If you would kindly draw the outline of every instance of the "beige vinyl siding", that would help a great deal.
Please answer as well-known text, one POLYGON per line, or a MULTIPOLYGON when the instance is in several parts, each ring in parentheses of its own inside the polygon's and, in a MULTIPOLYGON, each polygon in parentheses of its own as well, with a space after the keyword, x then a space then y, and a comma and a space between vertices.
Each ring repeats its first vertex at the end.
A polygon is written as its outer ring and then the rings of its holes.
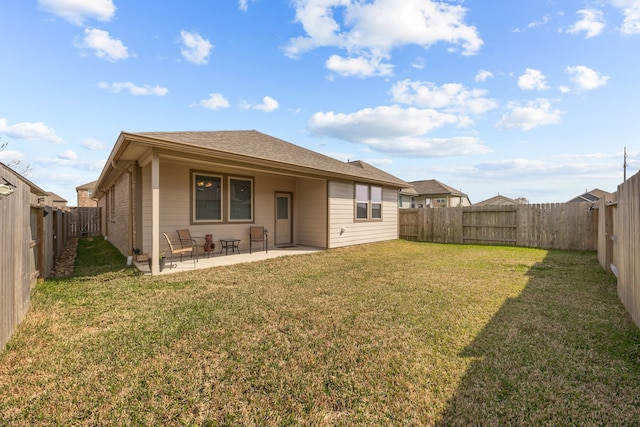
POLYGON ((294 242, 299 245, 323 248, 327 248, 327 180, 298 179, 294 196, 293 206, 294 230, 294 242))
MULTIPOLYGON (((212 234, 218 252, 220 238, 230 237, 240 239, 240 251, 249 251, 249 226, 254 225, 263 226, 270 232, 274 230, 275 218, 274 213, 275 191, 294 193, 296 188, 296 179, 289 177, 249 172, 232 168, 192 166, 185 164, 160 161, 160 252, 166 247, 166 242, 161 233, 166 232, 171 238, 176 237, 176 229, 188 228, 194 237, 202 237, 206 234, 212 234), (250 178, 254 180, 254 220, 252 224, 248 222, 226 223, 190 224, 191 212, 190 208, 191 174, 195 169, 199 172, 225 175, 223 180, 224 192, 228 189, 228 176, 250 178)), ((147 165, 142 171, 143 187, 143 238, 142 253, 147 254, 151 253, 151 235, 152 231, 151 216, 151 196, 150 192, 151 166, 147 165)), ((227 210, 227 198, 223 202, 223 210, 227 210)), ((268 242, 273 247, 273 239, 268 242)))
POLYGON ((398 222, 397 189, 383 186, 383 221, 355 221, 354 188, 355 182, 346 182, 330 181, 329 186, 329 248, 333 248, 395 239, 398 239, 398 222))

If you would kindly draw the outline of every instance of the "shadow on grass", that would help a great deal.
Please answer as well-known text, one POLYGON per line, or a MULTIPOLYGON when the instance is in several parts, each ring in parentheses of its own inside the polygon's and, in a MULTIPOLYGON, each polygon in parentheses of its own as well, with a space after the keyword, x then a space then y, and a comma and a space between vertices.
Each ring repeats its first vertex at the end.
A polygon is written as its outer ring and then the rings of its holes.
POLYGON ((550 251, 544 260, 530 268, 528 284, 518 297, 507 300, 496 314, 460 356, 473 359, 442 417, 440 426, 498 425, 640 425, 640 331, 631 321, 617 298, 615 278, 601 270, 594 256, 589 253, 550 251))
POLYGON ((78 242, 77 253, 75 263, 75 268, 72 277, 77 277, 94 276, 106 273, 121 271, 131 267, 126 264, 126 259, 111 242, 107 241, 101 236, 96 237, 80 238, 78 242))

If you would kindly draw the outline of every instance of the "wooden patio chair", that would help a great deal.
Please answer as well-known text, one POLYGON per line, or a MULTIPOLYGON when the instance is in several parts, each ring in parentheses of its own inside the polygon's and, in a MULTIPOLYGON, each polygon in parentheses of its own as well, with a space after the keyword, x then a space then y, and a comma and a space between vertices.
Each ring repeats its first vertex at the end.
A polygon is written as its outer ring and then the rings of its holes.
POLYGON ((171 240, 166 233, 163 233, 169 247, 170 255, 170 269, 176 266, 173 261, 173 255, 180 255, 180 259, 182 262, 182 256, 186 254, 191 254, 191 256, 194 261, 194 269, 196 266, 196 262, 198 261, 197 254, 197 246, 193 245, 189 246, 190 247, 177 248, 172 244, 171 240))
POLYGON ((249 235, 250 237, 250 255, 252 252, 252 242, 262 242, 263 246, 263 250, 268 253, 268 234, 264 227, 260 226, 256 226, 254 227, 250 227, 249 235))

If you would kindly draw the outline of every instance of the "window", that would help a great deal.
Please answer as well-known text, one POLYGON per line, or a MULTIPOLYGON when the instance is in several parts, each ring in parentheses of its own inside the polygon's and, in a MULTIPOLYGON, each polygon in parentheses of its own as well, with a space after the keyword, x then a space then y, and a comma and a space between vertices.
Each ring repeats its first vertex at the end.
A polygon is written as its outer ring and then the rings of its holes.
POLYGON ((253 180, 244 178, 237 178, 231 177, 229 180, 229 221, 250 221, 253 219, 252 212, 253 212, 252 203, 253 198, 252 196, 253 180))
POLYGON ((382 220, 382 187, 356 183, 355 186, 356 208, 356 220, 382 220))
POLYGON ((213 175, 197 174, 193 173, 193 181, 194 221, 222 221, 222 177, 213 175))
POLYGON ((193 171, 192 176, 192 223, 217 222, 249 222, 253 221, 253 178, 236 177, 225 175, 203 173, 193 171))
POLYGON ((370 187, 371 201, 371 219, 382 219, 382 187, 373 186, 370 187))
POLYGON ((364 220, 368 219, 369 195, 369 185, 359 184, 356 183, 355 187, 356 195, 356 219, 360 220, 364 220))

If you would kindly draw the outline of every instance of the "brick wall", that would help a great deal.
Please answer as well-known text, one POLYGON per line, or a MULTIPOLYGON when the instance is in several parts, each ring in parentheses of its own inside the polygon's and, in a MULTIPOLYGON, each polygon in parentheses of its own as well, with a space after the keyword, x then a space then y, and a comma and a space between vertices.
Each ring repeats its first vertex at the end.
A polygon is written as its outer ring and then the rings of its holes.
POLYGON ((77 190, 77 206, 80 207, 94 207, 98 206, 98 203, 94 200, 89 197, 89 193, 88 190, 77 190))

